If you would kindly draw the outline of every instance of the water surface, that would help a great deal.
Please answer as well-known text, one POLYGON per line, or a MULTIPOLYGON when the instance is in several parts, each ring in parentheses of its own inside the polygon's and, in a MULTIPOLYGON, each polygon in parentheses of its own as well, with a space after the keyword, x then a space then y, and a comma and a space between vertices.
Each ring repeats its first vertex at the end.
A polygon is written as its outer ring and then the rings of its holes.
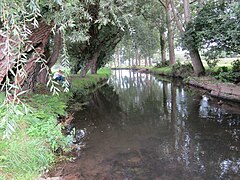
POLYGON ((76 179, 159 179, 240 179, 240 145, 239 140, 240 128, 240 112, 239 105, 226 102, 219 104, 217 99, 213 99, 207 96, 206 92, 193 89, 188 87, 184 87, 179 80, 173 82, 167 79, 163 80, 148 74, 135 73, 127 70, 117 70, 112 72, 112 76, 109 83, 94 93, 88 106, 84 110, 75 112, 75 119, 73 125, 77 130, 79 136, 76 142, 81 142, 80 151, 76 151, 76 161, 65 166, 63 173, 66 179, 70 178, 73 173, 76 179))

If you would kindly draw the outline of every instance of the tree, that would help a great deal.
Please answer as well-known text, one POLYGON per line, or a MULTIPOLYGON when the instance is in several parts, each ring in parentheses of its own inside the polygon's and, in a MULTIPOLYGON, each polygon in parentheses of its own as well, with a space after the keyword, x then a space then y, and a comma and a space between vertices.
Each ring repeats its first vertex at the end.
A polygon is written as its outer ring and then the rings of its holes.
POLYGON ((240 44, 239 40, 240 36, 240 2, 236 1, 224 1, 210 1, 206 3, 203 7, 198 13, 196 17, 192 23, 188 25, 186 34, 184 38, 185 44, 189 44, 189 37, 196 39, 196 46, 201 48, 207 50, 209 56, 215 57, 223 51, 229 53, 234 52, 239 54, 240 50, 240 44))
POLYGON ((168 31, 168 41, 169 51, 170 65, 176 64, 175 63, 175 59, 174 42, 174 36, 172 27, 171 14, 171 6, 170 1, 172 0, 159 0, 159 1, 164 8, 165 9, 166 17, 166 24, 168 31))
MULTIPOLYGON (((184 22, 181 18, 181 16, 179 16, 179 13, 175 5, 175 4, 174 0, 170 0, 170 2, 172 9, 174 17, 174 19, 179 30, 181 34, 184 34, 186 31, 186 27, 191 23, 192 19, 189 0, 183 0, 183 4, 180 4, 180 7, 183 8, 184 12, 184 22)), ((198 47, 195 46, 196 40, 197 39, 192 38, 190 39, 191 43, 185 45, 186 48, 189 52, 194 70, 194 71, 197 76, 202 75, 204 74, 205 70, 203 65, 201 59, 199 52, 198 47)))

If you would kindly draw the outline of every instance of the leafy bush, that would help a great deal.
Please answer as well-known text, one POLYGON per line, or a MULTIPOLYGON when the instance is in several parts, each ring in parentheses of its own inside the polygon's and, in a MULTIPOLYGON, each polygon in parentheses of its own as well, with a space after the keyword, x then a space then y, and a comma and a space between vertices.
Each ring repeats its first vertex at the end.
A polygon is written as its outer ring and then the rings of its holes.
POLYGON ((169 61, 164 62, 166 63, 160 62, 156 62, 158 63, 154 66, 157 68, 160 68, 169 66, 169 61))
POLYGON ((240 82, 240 72, 237 72, 229 71, 227 72, 220 72, 217 76, 216 74, 215 78, 220 80, 224 82, 229 82, 236 83, 236 84, 240 82))
POLYGON ((240 72, 240 60, 238 59, 232 62, 232 71, 235 72, 240 72))
POLYGON ((179 61, 175 63, 172 67, 172 72, 174 76, 181 77, 185 78, 192 75, 194 72, 193 68, 191 63, 181 64, 179 61))
POLYGON ((204 52, 204 56, 207 58, 205 59, 209 68, 212 69, 217 66, 217 64, 219 61, 219 59, 217 59, 219 54, 219 52, 217 51, 212 50, 212 51, 211 50, 207 51, 205 54, 204 52))
POLYGON ((228 67, 224 66, 220 67, 219 67, 217 71, 218 75, 220 72, 228 72, 228 67))
POLYGON ((214 74, 216 79, 218 79, 224 82, 227 82, 236 83, 236 84, 240 82, 240 60, 236 60, 232 62, 232 69, 230 70, 226 67, 219 67, 217 71, 214 74))

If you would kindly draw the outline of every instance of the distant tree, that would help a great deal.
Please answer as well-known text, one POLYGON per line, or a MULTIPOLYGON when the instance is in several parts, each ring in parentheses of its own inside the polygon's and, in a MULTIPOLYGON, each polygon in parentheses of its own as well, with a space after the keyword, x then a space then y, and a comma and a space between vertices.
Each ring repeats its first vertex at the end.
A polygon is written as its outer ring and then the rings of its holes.
POLYGON ((175 54, 174 47, 175 49, 174 42, 174 32, 172 26, 172 13, 171 0, 158 0, 164 8, 165 9, 166 25, 168 34, 167 38, 168 38, 169 56, 170 61, 169 59, 171 65, 174 64, 175 64, 175 54))

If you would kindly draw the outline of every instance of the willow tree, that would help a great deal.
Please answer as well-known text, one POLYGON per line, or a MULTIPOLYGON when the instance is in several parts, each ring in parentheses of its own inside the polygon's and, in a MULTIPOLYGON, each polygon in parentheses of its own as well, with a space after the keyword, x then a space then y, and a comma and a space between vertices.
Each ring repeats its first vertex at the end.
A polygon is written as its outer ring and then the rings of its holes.
POLYGON ((130 13, 134 3, 127 1, 110 1, 98 0, 92 5, 87 9, 89 14, 91 18, 88 28, 88 32, 89 38, 85 41, 75 41, 71 39, 68 39, 67 44, 68 48, 68 52, 70 56, 73 60, 72 65, 72 72, 76 73, 81 70, 80 77, 84 77, 91 68, 91 73, 96 73, 96 70, 102 66, 99 65, 105 64, 106 58, 105 56, 109 57, 116 45, 120 40, 123 34, 123 32, 128 23, 128 19, 130 18, 130 13), (112 42, 112 46, 108 45, 112 42))
MULTIPOLYGON (((91 21, 91 17, 88 12, 88 8, 95 4, 97 0, 69 0, 61 1, 51 0, 47 1, 41 0, 24 0, 20 1, 16 0, 1 0, 0 3, 0 81, 1 91, 5 92, 6 96, 4 104, 1 108, 4 108, 4 114, 1 114, 0 126, 6 129, 7 134, 12 131, 14 124, 14 119, 11 118, 11 114, 18 114, 22 112, 17 108, 16 104, 21 102, 20 96, 33 88, 37 80, 44 82, 51 66, 55 63, 59 56, 60 50, 62 55, 63 64, 68 65, 68 56, 66 48, 66 38, 71 32, 71 38, 85 40, 89 39, 87 33, 91 21), (40 73, 46 71, 44 74, 40 75, 40 73)), ((55 93, 57 89, 54 87, 54 82, 50 77, 47 84, 51 84, 51 88, 55 93)), ((103 25, 103 20, 108 18, 102 18, 101 20, 97 19, 103 25)))
MULTIPOLYGON (((36 81, 46 82, 45 78, 49 70, 55 63, 58 58, 67 28, 79 27, 78 32, 79 36, 87 36, 83 33, 87 30, 84 25, 75 24, 76 19, 87 22, 89 21, 90 17, 85 9, 90 5, 94 3, 93 1, 82 1, 80 4, 78 0, 68 0, 63 2, 61 1, 49 0, 47 4, 44 0, 36 1, 30 1, 26 0, 22 1, 12 0, 4 0, 0 2, 0 22, 1 26, 0 37, 1 44, 0 67, 0 82, 3 90, 5 90, 7 96, 6 100, 19 100, 18 96, 27 90, 33 88, 36 81), (38 73, 43 72, 43 68, 45 72, 43 76, 38 73), (47 51, 48 47, 54 51, 47 51), (53 38, 53 44, 49 39, 53 38)), ((49 79, 49 83, 54 82, 49 79)))

